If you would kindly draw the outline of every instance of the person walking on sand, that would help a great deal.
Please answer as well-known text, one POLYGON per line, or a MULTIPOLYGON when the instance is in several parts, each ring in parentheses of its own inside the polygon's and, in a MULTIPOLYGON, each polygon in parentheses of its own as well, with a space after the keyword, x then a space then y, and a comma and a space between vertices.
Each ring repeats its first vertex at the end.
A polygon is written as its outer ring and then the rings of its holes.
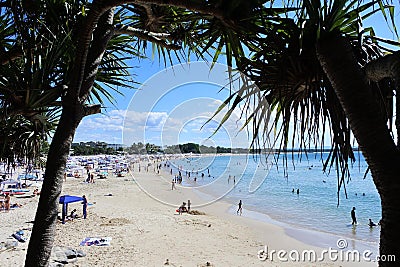
POLYGON ((174 190, 175 189, 176 191, 175 182, 173 178, 172 181, 172 190, 174 190))
POLYGON ((83 218, 86 219, 87 215, 87 207, 88 203, 87 199, 85 195, 82 196, 83 200, 83 203, 82 201, 83 207, 83 218))
POLYGON ((357 223, 355 212, 356 208, 354 206, 351 211, 352 225, 356 225, 357 223))
POLYGON ((241 213, 239 214, 242 215, 242 201, 240 200, 238 204, 238 207, 237 214, 241 213))

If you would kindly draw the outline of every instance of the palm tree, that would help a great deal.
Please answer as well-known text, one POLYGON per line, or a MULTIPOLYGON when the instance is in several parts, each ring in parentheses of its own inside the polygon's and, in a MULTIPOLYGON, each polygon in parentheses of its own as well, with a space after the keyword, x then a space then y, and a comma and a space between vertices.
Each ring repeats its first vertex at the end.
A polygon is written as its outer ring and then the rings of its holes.
MULTIPOLYGON (((6 12, 3 6, 1 6, 0 33, 1 46, 0 57, 0 123, 2 130, 0 141, 0 159, 11 164, 16 160, 26 160, 31 161, 38 157, 40 151, 41 143, 48 138, 49 133, 54 129, 57 121, 58 105, 56 100, 60 95, 58 88, 54 86, 49 86, 48 82, 40 70, 38 70, 39 61, 44 59, 51 51, 48 49, 44 49, 41 54, 36 55, 42 58, 31 58, 25 61, 21 60, 20 55, 25 53, 32 55, 30 52, 35 49, 27 44, 32 40, 28 39, 24 45, 18 37, 17 28, 13 23, 12 12, 6 12), (26 71, 29 69, 34 71, 26 71)), ((11 3, 3 3, 0 3, 6 5, 11 3)))
MULTIPOLYGON (((358 63, 367 53, 360 52, 367 47, 365 42, 344 40, 342 35, 351 36, 348 31, 355 27, 354 19, 362 10, 351 11, 343 8, 346 2, 338 1, 328 3, 322 8, 319 1, 307 2, 298 14, 299 21, 283 17, 281 12, 297 10, 299 8, 267 8, 262 1, 184 1, 176 0, 162 1, 158 0, 140 1, 115 0, 75 1, 4 1, 0 1, 0 7, 18 31, 10 36, 19 38, 7 42, 8 46, 0 55, 1 65, 20 63, 28 73, 35 73, 31 64, 35 60, 41 63, 41 56, 33 56, 48 49, 56 53, 57 41, 67 45, 59 57, 51 57, 50 67, 44 68, 38 62, 39 70, 47 70, 40 77, 46 77, 45 92, 52 88, 59 91, 59 98, 53 99, 61 107, 58 124, 47 156, 56 160, 47 163, 44 183, 25 264, 27 266, 47 266, 52 245, 64 170, 70 146, 76 129, 84 116, 100 112, 101 105, 89 101, 103 93, 108 97, 113 96, 105 88, 130 84, 124 55, 137 56, 150 42, 161 57, 168 60, 171 52, 187 47, 187 51, 216 60, 221 53, 225 53, 229 66, 235 63, 261 86, 261 93, 257 93, 262 105, 249 115, 248 124, 253 120, 255 141, 263 129, 259 122, 267 115, 266 99, 286 121, 290 121, 290 113, 293 109, 304 118, 309 114, 314 114, 311 133, 317 134, 319 113, 330 122, 333 134, 332 160, 337 158, 345 175, 347 168, 347 160, 353 157, 350 141, 350 127, 365 154, 378 188, 382 185, 380 176, 389 177, 393 172, 386 174, 388 165, 378 158, 375 144, 371 150, 365 149, 379 133, 386 136, 382 141, 389 141, 385 121, 391 118, 385 102, 374 99, 372 90, 367 90, 369 95, 363 97, 375 102, 377 114, 367 119, 382 116, 376 120, 380 132, 374 131, 372 136, 365 132, 365 127, 370 121, 365 121, 363 112, 368 102, 355 101, 357 113, 348 107, 349 96, 340 94, 345 87, 339 78, 345 79, 345 73, 339 71, 332 55, 328 55, 329 43, 323 41, 339 35, 335 42, 338 46, 333 51, 341 56, 359 51, 358 63), (288 77, 280 72, 279 65, 285 63, 293 64, 293 81, 284 86, 263 81, 261 77, 270 71, 284 78, 288 77), (245 47, 254 52, 255 57, 252 61, 245 60, 245 47), (337 21, 348 27, 335 27, 337 21), (307 107, 313 103, 318 104, 307 111, 307 107), (349 14, 354 23, 348 23, 349 14), (350 44, 350 50, 342 44, 350 44), (312 72, 313 76, 303 75, 312 72)), ((382 235, 389 236, 388 231, 393 229, 393 219, 397 213, 386 199, 383 217, 382 235)), ((381 253, 398 254, 392 242, 382 239, 381 253)), ((227 102, 234 100, 234 106, 253 92, 241 90, 235 99, 233 95, 227 102)), ((373 86, 381 96, 390 96, 391 90, 383 91, 381 86, 373 86)), ((283 125, 283 146, 287 144, 288 124, 283 125)), ((34 79, 22 79, 27 85, 22 89, 28 90, 34 79)), ((379 147, 380 151, 391 152, 393 147, 389 145, 379 147)), ((382 55, 376 52, 376 56, 366 57, 364 64, 382 55)), ((383 191, 389 195, 393 192, 385 187, 383 191)), ((308 129, 309 124, 302 124, 301 128, 308 129)), ((352 64, 353 71, 360 68, 352 64)))
POLYGON ((2 0, 0 4, 5 29, 16 29, 11 35, 11 40, 5 38, 7 45, 0 54, 1 64, 6 67, 15 66, 21 71, 21 76, 16 75, 15 82, 20 88, 10 84, 8 79, 4 79, 4 92, 9 91, 9 97, 20 90, 22 94, 15 99, 23 99, 21 109, 18 103, 8 104, 12 97, 5 98, 7 102, 4 107, 9 106, 17 116, 35 114, 56 110, 58 123, 48 153, 48 158, 55 159, 47 162, 43 185, 25 263, 26 266, 47 266, 52 246, 58 209, 58 198, 61 192, 64 171, 68 154, 76 129, 83 117, 100 112, 102 105, 92 101, 101 101, 101 92, 107 98, 113 97, 106 87, 116 88, 121 85, 126 86, 132 85, 126 60, 133 56, 138 56, 150 42, 165 61, 171 58, 171 51, 177 51, 187 46, 189 50, 198 53, 205 52, 217 41, 219 49, 233 39, 237 44, 234 49, 227 46, 228 60, 232 61, 232 54, 238 57, 244 54, 240 47, 240 40, 236 32, 244 32, 250 23, 241 14, 248 15, 261 8, 259 1, 233 3, 231 9, 221 5, 220 1, 189 2, 176 1, 125 1, 97 0, 91 2, 83 1, 12 1, 2 0), (36 101, 31 102, 31 95, 36 95, 36 101), (211 26, 217 29, 210 31, 211 26), (200 50, 197 46, 205 48, 200 50))
MULTIPOLYGON (((366 2, 333 0, 333 1, 306 0, 295 3, 295 10, 290 17, 266 18, 266 32, 258 37, 257 44, 250 47, 252 58, 239 60, 238 68, 254 81, 258 87, 246 84, 227 99, 223 105, 232 104, 227 116, 240 104, 251 107, 254 96, 258 97, 258 102, 247 116, 246 125, 253 125, 253 146, 262 145, 276 128, 281 141, 280 148, 284 151, 290 143, 299 140, 300 150, 305 150, 311 145, 322 148, 324 136, 328 130, 331 137, 331 150, 323 168, 335 166, 338 172, 338 191, 345 186, 345 179, 350 177, 348 163, 355 160, 352 145, 352 133, 367 162, 381 199, 382 211, 382 222, 380 244, 380 254, 400 256, 400 250, 396 242, 400 237, 400 231, 396 226, 396 219, 399 215, 400 193, 400 183, 396 181, 399 172, 398 167, 399 153, 392 135, 394 102, 393 97, 397 91, 398 65, 399 59, 396 52, 386 56, 384 48, 378 43, 384 39, 375 36, 372 28, 362 29, 363 19, 381 10, 385 18, 393 15, 393 6, 386 6, 381 2, 366 2), (276 111, 276 118, 273 122, 274 127, 268 128, 265 119, 272 110, 276 111)), ((396 266, 394 262, 381 262, 379 266, 396 266)), ((398 42, 387 42, 398 46, 398 42)), ((396 127, 400 124, 397 118, 396 127)))
MULTIPOLYGON (((399 194, 400 184, 397 179, 400 172, 398 165, 400 155, 387 124, 387 116, 374 94, 373 87, 367 81, 365 74, 357 63, 347 40, 336 33, 331 33, 318 40, 317 49, 318 57, 346 114, 352 131, 367 162, 380 197, 382 210, 380 245, 380 255, 391 255, 400 256, 400 250, 398 244, 398 238, 400 238, 400 231, 397 226, 397 219, 400 214, 400 198, 399 194)), ((397 266, 394 262, 379 261, 379 266, 397 266)))
MULTIPOLYGON (((17 159, 33 160, 39 155, 41 144, 56 127, 60 125, 60 117, 62 109, 65 105, 65 99, 68 89, 69 71, 71 67, 75 49, 73 29, 79 24, 79 15, 82 10, 82 5, 71 5, 65 1, 60 1, 28 5, 28 2, 8 1, 1 1, 0 7, 2 19, 0 23, 2 47, 0 55, 1 60, 0 93, 0 115, 1 137, 0 158, 11 163, 17 159)), ((130 43, 133 38, 125 36, 118 36, 111 39, 108 45, 108 49, 102 56, 102 61, 96 65, 97 81, 91 80, 93 76, 87 75, 87 80, 93 88, 86 97, 89 103, 97 100, 100 104, 81 106, 87 114, 100 111, 102 101, 101 94, 110 100, 112 96, 106 88, 116 89, 122 85, 126 87, 131 86, 131 78, 124 61, 133 55, 139 55, 136 50, 130 43), (121 53, 127 54, 123 57, 119 57, 121 53)), ((45 194, 42 199, 37 217, 37 221, 44 218, 45 224, 36 226, 35 235, 40 237, 31 239, 33 246, 44 246, 48 245, 42 238, 41 233, 54 229, 45 229, 49 220, 45 209, 56 209, 47 213, 57 214, 57 199, 50 190, 49 183, 57 182, 52 165, 56 168, 61 166, 48 161, 46 166, 50 171, 46 173, 47 181, 47 189, 42 190, 45 194)), ((43 266, 47 264, 42 261, 33 259, 28 261, 27 265, 43 266)), ((54 141, 49 156, 54 155, 54 141)))

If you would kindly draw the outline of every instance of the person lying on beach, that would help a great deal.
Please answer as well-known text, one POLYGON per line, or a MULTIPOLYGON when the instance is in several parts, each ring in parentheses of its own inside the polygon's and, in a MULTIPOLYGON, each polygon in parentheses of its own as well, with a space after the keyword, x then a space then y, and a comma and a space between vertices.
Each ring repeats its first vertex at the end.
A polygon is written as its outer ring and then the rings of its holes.
POLYGON ((23 206, 24 205, 17 203, 15 203, 11 205, 11 208, 18 208, 23 206))

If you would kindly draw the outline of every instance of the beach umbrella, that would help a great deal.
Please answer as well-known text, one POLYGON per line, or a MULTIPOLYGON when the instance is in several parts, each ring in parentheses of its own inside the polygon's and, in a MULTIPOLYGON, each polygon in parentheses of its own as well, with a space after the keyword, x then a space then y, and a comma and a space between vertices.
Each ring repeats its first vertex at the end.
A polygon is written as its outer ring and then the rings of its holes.
POLYGON ((64 195, 60 197, 59 202, 59 203, 63 205, 62 212, 62 223, 65 224, 65 221, 66 215, 68 211, 68 204, 70 203, 83 201, 83 198, 78 196, 64 195))

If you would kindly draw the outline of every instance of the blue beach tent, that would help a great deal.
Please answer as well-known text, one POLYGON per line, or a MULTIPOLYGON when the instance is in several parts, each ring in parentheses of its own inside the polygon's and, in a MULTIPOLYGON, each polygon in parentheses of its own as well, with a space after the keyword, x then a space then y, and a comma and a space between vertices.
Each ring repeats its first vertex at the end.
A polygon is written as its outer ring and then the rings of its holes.
POLYGON ((75 196, 65 195, 60 197, 59 203, 63 205, 62 212, 62 223, 65 224, 65 219, 68 212, 68 204, 70 203, 83 201, 83 198, 78 196, 75 196))

